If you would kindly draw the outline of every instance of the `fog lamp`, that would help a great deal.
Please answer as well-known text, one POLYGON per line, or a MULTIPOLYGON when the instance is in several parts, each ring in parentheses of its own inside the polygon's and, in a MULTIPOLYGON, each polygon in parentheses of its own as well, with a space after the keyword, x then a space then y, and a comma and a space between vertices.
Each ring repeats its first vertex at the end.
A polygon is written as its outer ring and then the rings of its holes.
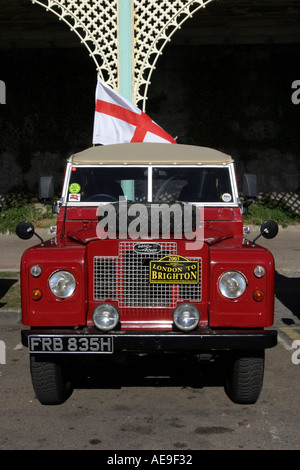
POLYGON ((51 290, 54 295, 60 298, 66 298, 72 295, 74 291, 76 286, 76 282, 74 276, 70 272, 66 271, 56 271, 50 276, 49 281, 49 286, 51 290))
POLYGON ((192 304, 188 303, 184 303, 179 305, 173 312, 173 318, 174 322, 178 329, 185 331, 190 331, 197 327, 200 320, 200 314, 198 309, 192 304))
POLYGON ((119 313, 116 307, 110 304, 99 304, 95 309, 93 313, 92 318, 94 323, 97 328, 103 331, 108 331, 114 329, 119 322, 119 313))
POLYGON ((220 276, 219 281, 219 289, 223 296, 230 299, 234 299, 240 297, 245 291, 247 284, 246 279, 243 274, 237 271, 227 271, 220 276))

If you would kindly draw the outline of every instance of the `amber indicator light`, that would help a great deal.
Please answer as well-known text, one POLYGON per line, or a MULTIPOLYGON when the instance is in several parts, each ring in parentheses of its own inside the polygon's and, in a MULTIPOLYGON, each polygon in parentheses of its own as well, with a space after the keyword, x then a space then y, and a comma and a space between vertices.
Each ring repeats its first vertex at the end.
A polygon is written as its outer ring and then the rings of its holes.
POLYGON ((259 302, 263 301, 265 296, 264 297, 264 292, 258 289, 256 289, 253 293, 253 299, 258 302, 259 302))
POLYGON ((42 291, 39 289, 33 289, 31 293, 31 298, 36 301, 40 300, 42 297, 42 291))

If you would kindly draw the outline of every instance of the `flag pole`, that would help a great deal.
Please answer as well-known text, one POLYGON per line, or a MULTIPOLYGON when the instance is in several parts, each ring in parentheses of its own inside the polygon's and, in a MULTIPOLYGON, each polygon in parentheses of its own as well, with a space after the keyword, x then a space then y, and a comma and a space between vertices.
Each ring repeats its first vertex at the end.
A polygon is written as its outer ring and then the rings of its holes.
MULTIPOLYGON (((133 29, 134 25, 133 16, 133 0, 118 0, 118 77, 119 93, 129 101, 133 103, 133 29)), ((124 194, 134 194, 133 181, 126 181, 122 183, 127 187, 123 187, 124 194)), ((134 200, 133 195, 130 200, 134 200)))
POLYGON ((134 29, 133 0, 118 0, 118 92, 124 97, 131 102, 133 102, 133 53, 134 29))

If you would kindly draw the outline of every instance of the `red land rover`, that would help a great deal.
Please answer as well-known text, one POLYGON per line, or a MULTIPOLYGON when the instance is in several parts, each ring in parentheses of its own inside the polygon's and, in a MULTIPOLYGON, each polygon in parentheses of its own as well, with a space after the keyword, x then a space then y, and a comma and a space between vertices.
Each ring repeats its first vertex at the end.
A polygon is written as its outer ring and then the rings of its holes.
MULTIPOLYGON (((57 216, 56 236, 25 251, 21 260, 22 342, 29 350, 33 386, 38 399, 44 404, 58 404, 64 402, 73 390, 70 364, 83 359, 97 365, 97 359, 118 354, 179 353, 223 361, 225 376, 224 383, 227 394, 235 403, 253 403, 258 399, 263 381, 265 349, 277 345, 277 331, 272 329, 274 310, 274 261, 270 251, 243 237, 243 214, 257 191, 255 175, 244 174, 243 202, 239 199, 234 162, 230 156, 208 148, 184 145, 134 143, 94 147, 74 155, 67 161, 61 199, 53 203, 53 177, 42 177, 40 183, 40 198, 46 203, 52 203, 57 216)), ((31 222, 20 222, 16 231, 21 238, 30 238, 35 232, 31 222)), ((271 239, 279 228, 272 220, 262 224, 261 235, 271 239)))

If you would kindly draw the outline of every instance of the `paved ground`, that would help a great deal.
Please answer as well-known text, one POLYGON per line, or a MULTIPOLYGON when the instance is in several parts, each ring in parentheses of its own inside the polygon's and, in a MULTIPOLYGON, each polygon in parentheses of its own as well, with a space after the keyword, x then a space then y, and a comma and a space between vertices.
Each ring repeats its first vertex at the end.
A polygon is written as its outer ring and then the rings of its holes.
MULTIPOLYGON (((269 249, 272 253, 275 259, 275 265, 277 273, 290 277, 300 277, 300 224, 286 228, 279 228, 278 234, 274 239, 268 240, 262 237, 256 242, 259 244, 269 249)), ((246 237, 252 240, 259 232, 259 227, 251 227, 251 233, 246 237)))
MULTIPOLYGON (((20 263, 21 257, 24 251, 31 246, 33 246, 40 243, 39 239, 35 236, 29 240, 22 240, 16 235, 8 235, 0 234, 0 271, 12 271, 17 272, 20 268, 20 263)), ((37 232, 43 239, 45 241, 53 237, 53 234, 51 234, 49 229, 38 229, 37 232)))
MULTIPOLYGON (((225 394, 218 375, 205 369, 193 370, 191 374, 184 363, 180 368, 178 363, 155 363, 147 357, 141 357, 142 363, 127 363, 123 372, 115 374, 118 380, 104 383, 89 371, 88 378, 80 377, 73 394, 66 403, 58 407, 42 407, 35 398, 30 379, 28 355, 20 343, 20 330, 19 325, 3 323, 4 311, 0 308, 0 336, 6 347, 7 363, 0 367, 0 413, 3 418, 0 423, 0 449, 52 449, 106 449, 172 449, 179 453, 191 449, 237 449, 294 450, 299 448, 299 374, 300 348, 296 349, 295 341, 300 339, 300 310, 298 297, 300 289, 300 226, 281 229, 276 239, 270 240, 260 239, 260 244, 268 247, 275 257, 276 272, 275 326, 278 330, 278 346, 267 351, 264 386, 257 404, 253 406, 242 406, 231 403, 225 394)), ((0 236, 0 270, 18 271, 21 255, 26 248, 37 243, 38 239, 23 241, 14 236, 0 236)), ((253 241, 259 230, 254 227, 247 238, 253 241)), ((52 236, 44 230, 38 233, 46 239, 52 236)), ((12 312, 7 312, 7 320, 13 320, 12 312)))
MULTIPOLYGON (((292 352, 285 349, 280 345, 267 351, 263 390, 256 405, 239 405, 232 403, 224 392, 222 374, 213 364, 174 356, 146 356, 132 358, 119 357, 118 362, 99 362, 98 366, 81 368, 81 372, 77 371, 75 389, 68 401, 58 406, 43 406, 36 399, 31 382, 27 349, 20 345, 20 331, 16 328, 0 328, 0 336, 6 346, 6 365, 0 365, 0 451, 11 450, 97 450, 97 468, 110 469, 101 452, 105 449, 111 457, 115 451, 127 451, 127 455, 139 455, 140 450, 160 450, 163 455, 171 450, 178 454, 191 450, 300 450, 300 420, 299 365, 292 362, 292 352)), ((199 453, 199 462, 193 459, 194 467, 187 465, 187 470, 203 467, 203 454, 199 453)), ((124 465, 123 469, 147 469, 147 465, 133 466, 124 465)), ((165 465, 161 468, 173 468, 173 465, 165 465)), ((160 467, 153 464, 152 469, 160 467)), ((245 460, 241 456, 241 465, 245 460)))

